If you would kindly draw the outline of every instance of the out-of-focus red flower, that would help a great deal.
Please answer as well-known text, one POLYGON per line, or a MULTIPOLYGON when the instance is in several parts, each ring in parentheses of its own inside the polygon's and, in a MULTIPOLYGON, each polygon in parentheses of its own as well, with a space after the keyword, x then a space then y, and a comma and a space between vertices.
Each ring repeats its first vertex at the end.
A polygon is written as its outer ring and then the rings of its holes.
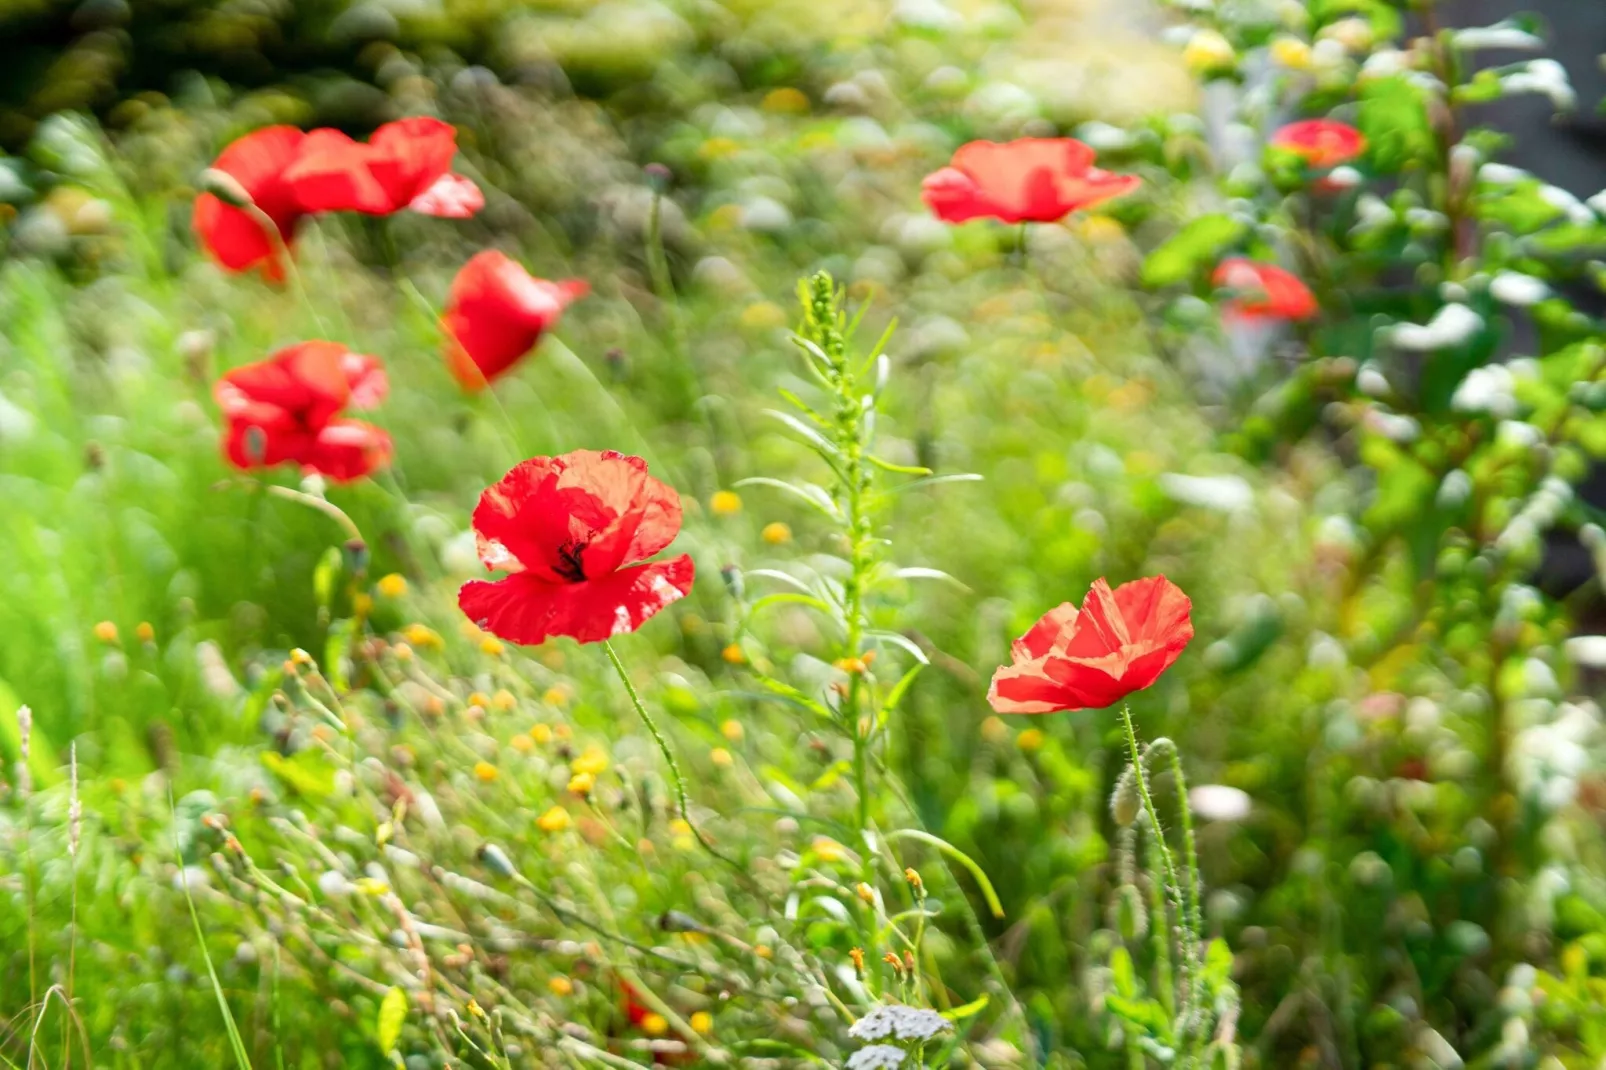
POLYGON ((235 466, 246 471, 290 462, 340 482, 364 477, 389 461, 392 445, 388 433, 367 423, 340 417, 345 408, 369 409, 383 400, 389 386, 384 372, 376 358, 351 352, 341 344, 325 341, 307 341, 279 350, 266 360, 227 372, 215 385, 214 394, 227 423, 223 441, 225 456, 235 466))
POLYGON ((1212 280, 1215 286, 1233 291, 1235 295, 1227 303, 1226 310, 1230 315, 1249 320, 1305 320, 1317 315, 1318 305, 1312 292, 1299 278, 1277 266, 1242 258, 1231 258, 1218 265, 1212 280))
POLYGON ((1365 150, 1367 142, 1364 136, 1354 127, 1336 120, 1322 119, 1311 119, 1293 122, 1280 128, 1271 139, 1272 146, 1298 156, 1313 168, 1325 170, 1344 164, 1360 156, 1365 150))
POLYGON ((676 491, 648 475, 645 460, 611 451, 581 450, 555 457, 538 457, 522 462, 483 494, 472 517, 481 559, 487 568, 511 573, 500 581, 470 581, 460 589, 459 606, 479 626, 508 641, 534 646, 553 636, 569 636, 585 644, 629 632, 690 591, 695 571, 690 555, 636 565, 666 548, 680 531, 681 509, 676 491))
POLYGON ((1095 580, 1081 609, 1068 602, 1050 611, 1012 646, 1012 664, 998 668, 994 675, 987 699, 998 713, 1031 714, 1107 707, 1152 684, 1180 655, 1194 635, 1190 618, 1191 602, 1181 590, 1162 576, 1132 581, 1112 591, 1104 579, 1095 580))
POLYGON ((956 150, 949 166, 927 176, 923 183, 922 198, 937 217, 953 224, 987 216, 1008 223, 1057 221, 1072 212, 1127 194, 1142 182, 1137 176, 1107 172, 1094 167, 1095 151, 1083 142, 1068 138, 1051 139, 1027 138, 1004 143, 973 141, 956 150))
MULTIPOLYGON (((434 216, 466 218, 484 206, 484 195, 470 179, 450 171, 456 148, 454 127, 437 119, 421 117, 384 124, 365 144, 329 127, 305 132, 286 126, 269 127, 241 137, 225 149, 212 168, 233 178, 245 195, 273 222, 285 247, 291 244, 297 224, 304 215, 338 210, 383 215, 407 209, 434 216)), ((224 267, 238 272, 261 265, 266 276, 275 281, 283 277, 285 265, 278 263, 274 239, 251 212, 208 191, 196 199, 193 224, 204 245, 224 267)))
POLYGON ((266 232, 259 219, 242 207, 229 204, 212 192, 202 193, 194 204, 192 224, 202 244, 221 265, 230 270, 243 271, 259 266, 270 280, 282 278, 284 270, 276 251, 278 245, 290 246, 298 222, 306 212, 293 186, 285 180, 285 172, 296 159, 308 135, 293 126, 272 126, 255 131, 231 143, 213 164, 213 169, 231 177, 278 231, 278 241, 266 232))
POLYGON ((456 129, 449 124, 430 117, 414 117, 379 126, 367 143, 357 142, 337 130, 323 129, 312 131, 286 176, 306 211, 352 211, 370 214, 389 214, 409 208, 429 214, 464 217, 483 207, 483 196, 471 180, 449 171, 456 152, 456 129))
POLYGON ((544 333, 555 325, 566 305, 589 292, 587 283, 577 280, 553 282, 531 276, 520 264, 498 251, 484 251, 474 256, 459 272, 451 286, 443 319, 448 367, 465 389, 478 390, 508 371, 518 359, 535 347, 544 333))

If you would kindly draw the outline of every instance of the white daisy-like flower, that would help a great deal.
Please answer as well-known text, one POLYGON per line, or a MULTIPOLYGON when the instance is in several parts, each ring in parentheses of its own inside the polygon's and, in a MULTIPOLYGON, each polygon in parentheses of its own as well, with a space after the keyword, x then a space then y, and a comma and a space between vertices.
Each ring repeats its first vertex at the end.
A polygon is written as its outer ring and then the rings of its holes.
POLYGON ((904 1049, 884 1044, 876 1044, 861 1049, 850 1055, 846 1063, 847 1070, 895 1070, 903 1064, 907 1054, 904 1049))
POLYGON ((861 1018, 848 1029, 849 1036, 859 1040, 879 1040, 892 1036, 898 1039, 924 1041, 953 1028, 948 1020, 935 1011, 901 1005, 884 1005, 873 1010, 861 1018))

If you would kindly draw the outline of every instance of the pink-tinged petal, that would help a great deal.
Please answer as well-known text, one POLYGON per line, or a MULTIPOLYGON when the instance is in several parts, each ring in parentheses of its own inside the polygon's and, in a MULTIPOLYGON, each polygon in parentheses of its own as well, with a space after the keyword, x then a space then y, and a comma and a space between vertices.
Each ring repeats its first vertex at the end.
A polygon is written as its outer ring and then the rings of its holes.
POLYGON ((456 131, 452 125, 430 117, 414 117, 385 124, 375 131, 369 141, 371 151, 370 170, 378 183, 388 194, 391 212, 405 208, 449 171, 456 152, 456 131))
POLYGON ((485 199, 483 191, 469 178, 452 172, 442 176, 409 203, 408 208, 417 213, 442 218, 460 219, 472 217, 484 207, 485 199))
POLYGON ((1072 700, 1066 709, 1100 709, 1116 703, 1136 688, 1125 686, 1124 678, 1128 668, 1126 651, 1122 650, 1098 658, 1080 659, 1066 658, 1056 654, 1044 659, 1042 672, 1060 686, 1072 700))
POLYGON ((1074 603, 1066 602, 1045 614, 1022 636, 1012 644, 1012 653, 1017 662, 1042 658, 1055 648, 1061 648, 1069 642, 1079 611, 1074 603))
POLYGON ((467 617, 486 630, 510 642, 533 646, 555 636, 567 636, 585 644, 635 630, 658 612, 690 592, 695 572, 691 557, 685 556, 638 566, 579 583, 549 583, 524 572, 496 582, 472 581, 462 586, 458 604, 467 617))
POLYGON ((1040 661, 998 667, 991 681, 987 699, 994 712, 1005 714, 1040 714, 1057 712, 1074 706, 1075 698, 1067 693, 1065 687, 1043 675, 1040 661))
POLYGON ((983 199, 975 183, 964 172, 949 166, 926 176, 922 184, 922 199, 937 218, 950 223, 959 223, 994 214, 991 204, 983 199))
POLYGON ((1070 639, 1063 649, 1065 655, 1074 658, 1099 658, 1118 651, 1130 640, 1127 627, 1106 581, 1101 578, 1093 582, 1074 627, 1070 639))
POLYGON ((364 410, 376 407, 384 400, 388 393, 388 378, 380 361, 372 356, 347 352, 341 357, 341 366, 350 390, 349 405, 354 408, 364 410))

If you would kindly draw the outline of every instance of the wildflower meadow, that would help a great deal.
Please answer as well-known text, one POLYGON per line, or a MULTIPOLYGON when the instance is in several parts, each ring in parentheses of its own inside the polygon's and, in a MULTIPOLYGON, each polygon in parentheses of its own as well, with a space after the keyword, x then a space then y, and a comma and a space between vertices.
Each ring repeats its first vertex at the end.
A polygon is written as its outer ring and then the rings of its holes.
POLYGON ((0 11, 0 613, 0 1065, 9 1070, 692 1067, 1055 1070, 1600 1070, 1606 1055, 1606 478, 1606 163, 1550 175, 1539 129, 1591 146, 1603 107, 1550 49, 1586 33, 1585 0, 1545 16, 1450 0, 335 0, 323 4, 40 0, 0 11))

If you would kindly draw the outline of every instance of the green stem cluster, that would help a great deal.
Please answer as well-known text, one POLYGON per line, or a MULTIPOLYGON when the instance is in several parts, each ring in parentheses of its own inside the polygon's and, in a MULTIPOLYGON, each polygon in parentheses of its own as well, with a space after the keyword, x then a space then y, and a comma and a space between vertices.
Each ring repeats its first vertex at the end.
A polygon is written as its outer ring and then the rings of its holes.
POLYGON ((1181 976, 1177 988, 1175 1023, 1181 1048, 1176 1065, 1181 1070, 1200 1066, 1209 1027, 1201 950, 1203 929, 1196 845, 1180 754, 1167 739, 1141 750, 1129 706, 1123 705, 1122 714, 1133 778, 1141 806, 1141 813, 1150 833, 1151 850, 1158 861, 1158 882, 1164 894, 1156 897, 1156 941, 1165 978, 1170 976, 1167 929, 1179 944, 1181 976), (1169 752, 1175 790, 1178 796, 1183 853, 1181 870, 1166 838, 1148 782, 1145 766, 1147 757, 1162 743, 1169 752))

